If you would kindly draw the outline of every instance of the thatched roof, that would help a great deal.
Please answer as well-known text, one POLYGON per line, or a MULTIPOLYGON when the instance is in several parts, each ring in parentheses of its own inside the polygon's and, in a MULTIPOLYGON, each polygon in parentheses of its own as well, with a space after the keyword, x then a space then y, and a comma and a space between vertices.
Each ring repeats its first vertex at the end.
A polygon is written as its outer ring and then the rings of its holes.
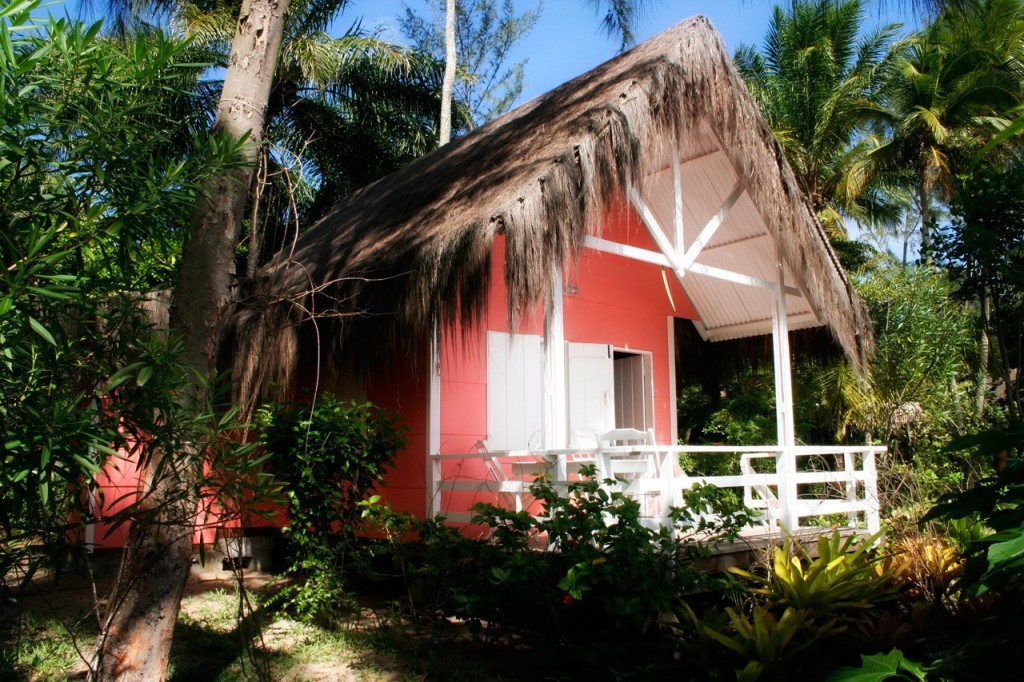
MULTIPOLYGON (((495 233, 505 234, 508 302, 512 322, 551 295, 553 273, 575 258, 588 231, 598 230, 601 217, 625 207, 626 188, 635 184, 645 196, 655 194, 672 150, 679 150, 684 162, 713 160, 727 171, 721 183, 744 183, 745 224, 754 223, 769 242, 779 241, 789 283, 802 289, 802 324, 827 324, 856 366, 864 361, 871 346, 870 322, 797 185, 780 149, 736 72, 720 38, 706 18, 688 20, 346 198, 241 289, 226 335, 241 392, 250 396, 270 383, 291 383, 305 333, 311 334, 328 375, 343 343, 392 350, 407 339, 422 339, 434 325, 476 320, 486 306, 489 254, 495 233)), ((701 331, 711 338, 770 331, 770 310, 747 314, 751 321, 723 320, 719 337, 708 324, 701 331)), ((709 289, 695 281, 683 284, 701 316, 723 306, 731 284, 709 289)), ((722 246, 739 245, 736 254, 765 259, 765 245, 739 227, 716 236, 722 246)), ((766 257, 774 268, 773 246, 766 257)))

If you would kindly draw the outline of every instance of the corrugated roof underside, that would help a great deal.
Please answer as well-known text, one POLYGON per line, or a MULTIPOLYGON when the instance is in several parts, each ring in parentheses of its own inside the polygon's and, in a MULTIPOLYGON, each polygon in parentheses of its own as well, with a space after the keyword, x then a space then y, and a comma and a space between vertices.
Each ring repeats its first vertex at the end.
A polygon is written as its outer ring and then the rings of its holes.
MULTIPOLYGON (((681 284, 700 317, 699 328, 707 339, 720 340, 770 333, 775 293, 769 289, 728 281, 689 271, 681 284)), ((743 192, 728 211, 723 221, 701 250, 695 262, 767 282, 775 282, 777 278, 776 254, 773 238, 748 194, 743 192)), ((683 243, 688 251, 723 207, 740 179, 721 149, 688 159, 681 163, 680 174, 683 202, 683 243)), ((648 179, 644 187, 644 197, 663 231, 671 242, 674 238, 675 191, 670 159, 661 171, 648 179)), ((787 299, 789 326, 794 329, 821 325, 806 297, 789 295, 787 299)), ((786 284, 800 288, 801 282, 787 265, 785 269, 786 284)))

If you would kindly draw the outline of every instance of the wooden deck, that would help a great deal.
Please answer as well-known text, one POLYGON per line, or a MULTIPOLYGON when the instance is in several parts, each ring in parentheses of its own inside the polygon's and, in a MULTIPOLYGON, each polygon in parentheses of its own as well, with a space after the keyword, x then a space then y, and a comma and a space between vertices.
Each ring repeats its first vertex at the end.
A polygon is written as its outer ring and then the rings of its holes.
MULTIPOLYGON (((765 560, 771 548, 782 544, 786 536, 778 532, 767 532, 757 529, 750 529, 749 533, 744 533, 734 542, 720 546, 708 560, 699 563, 701 568, 710 572, 722 572, 732 567, 747 568, 765 560)), ((812 558, 818 555, 817 539, 823 534, 838 531, 843 538, 856 535, 867 537, 871 535, 866 529, 846 527, 837 528, 817 527, 804 527, 789 535, 802 545, 812 558)))

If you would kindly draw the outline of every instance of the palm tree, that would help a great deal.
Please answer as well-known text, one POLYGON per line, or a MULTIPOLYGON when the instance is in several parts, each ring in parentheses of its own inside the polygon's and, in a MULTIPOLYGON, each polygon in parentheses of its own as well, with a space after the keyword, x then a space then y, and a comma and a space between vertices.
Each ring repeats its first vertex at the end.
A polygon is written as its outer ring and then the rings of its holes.
POLYGON ((584 4, 592 6, 599 14, 603 12, 601 26, 609 36, 618 36, 620 40, 620 52, 625 50, 635 42, 636 38, 634 31, 637 21, 649 5, 659 0, 583 0, 584 4))
MULTIPOLYGON (((348 0, 293 0, 267 109, 264 136, 269 144, 263 145, 247 211, 250 233, 246 241, 249 274, 302 226, 314 223, 342 196, 393 171, 436 146, 442 65, 429 57, 386 42, 354 25, 336 39, 326 31, 348 0)), ((231 0, 187 0, 178 4, 175 13, 182 31, 218 65, 225 65, 236 12, 231 0)), ((465 113, 456 105, 455 130, 466 127, 465 113)))
POLYGON ((902 169, 910 172, 921 222, 921 247, 926 252, 930 245, 929 231, 934 218, 934 200, 945 201, 951 197, 957 172, 965 169, 970 152, 980 149, 990 136, 1010 123, 1009 113, 1022 102, 1022 75, 1024 67, 1024 8, 1020 0, 965 0, 951 3, 911 41, 909 47, 898 59, 872 113, 874 135, 866 139, 868 147, 860 177, 863 182, 879 174, 902 169))
POLYGON ((900 52, 901 45, 894 42, 899 26, 894 24, 884 26, 858 39, 859 28, 866 16, 863 0, 797 0, 786 9, 776 6, 761 53, 750 46, 740 46, 734 60, 782 147, 800 185, 821 221, 833 237, 845 237, 843 215, 863 220, 877 218, 891 208, 886 185, 880 182, 870 186, 859 185, 854 193, 848 179, 864 149, 859 138, 868 119, 869 103, 882 86, 886 71, 900 52))

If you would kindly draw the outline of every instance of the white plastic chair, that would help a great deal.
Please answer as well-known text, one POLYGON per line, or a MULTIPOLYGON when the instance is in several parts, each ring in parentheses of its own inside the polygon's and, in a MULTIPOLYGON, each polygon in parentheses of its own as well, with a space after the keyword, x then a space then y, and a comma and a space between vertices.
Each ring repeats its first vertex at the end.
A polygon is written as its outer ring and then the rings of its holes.
POLYGON ((580 479, 580 470, 585 466, 598 464, 597 452, 599 444, 593 433, 577 432, 573 434, 571 440, 571 448, 584 449, 580 452, 568 453, 558 457, 555 474, 555 480, 564 483, 580 479))
MULTIPOLYGON (((506 508, 521 512, 526 508, 524 498, 528 493, 528 485, 522 477, 521 467, 523 463, 516 461, 512 463, 512 468, 517 477, 510 477, 502 461, 496 456, 483 459, 484 466, 490 477, 498 483, 498 495, 503 502, 506 508)), ((490 453, 486 443, 481 439, 474 446, 475 451, 482 454, 490 453)))
POLYGON ((654 498, 660 496, 662 492, 643 484, 658 480, 660 476, 660 464, 656 455, 652 453, 641 456, 610 452, 605 449, 629 445, 650 446, 655 445, 654 429, 642 430, 627 428, 621 428, 596 435, 598 447, 599 475, 603 478, 620 481, 620 489, 623 494, 639 502, 641 509, 641 515, 647 517, 655 516, 654 498))

